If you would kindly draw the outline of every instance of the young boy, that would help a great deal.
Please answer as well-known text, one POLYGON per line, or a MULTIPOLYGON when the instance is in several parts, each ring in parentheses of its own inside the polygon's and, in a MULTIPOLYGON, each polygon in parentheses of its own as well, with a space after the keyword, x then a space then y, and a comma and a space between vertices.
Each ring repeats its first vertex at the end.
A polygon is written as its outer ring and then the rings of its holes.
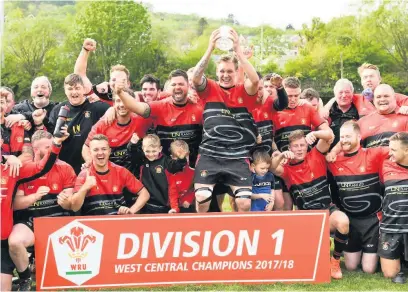
POLYGON ((169 206, 168 181, 169 174, 173 174, 182 171, 187 162, 186 156, 189 153, 180 148, 174 151, 174 159, 167 156, 162 153, 162 148, 159 137, 157 135, 151 134, 147 135, 141 142, 137 134, 133 134, 132 138, 128 146, 128 152, 130 155, 133 165, 140 167, 140 180, 150 194, 150 198, 141 211, 142 214, 148 214, 167 213, 172 212, 169 206))
MULTIPOLYGON (((193 180, 194 178, 194 169, 190 167, 188 163, 184 167, 182 171, 175 174, 169 174, 168 178, 169 180, 169 196, 171 209, 169 213, 196 213, 194 201, 195 197, 193 180)), ((187 158, 189 154, 189 146, 185 141, 181 140, 177 140, 171 143, 170 148, 172 158, 176 158, 177 151, 187 153, 187 158)))
POLYGON ((273 173, 269 172, 269 168, 271 163, 271 158, 267 152, 260 150, 256 150, 252 156, 251 171, 252 169, 252 191, 253 193, 251 197, 252 200, 251 205, 251 211, 271 211, 273 207, 274 203, 274 178, 273 173))

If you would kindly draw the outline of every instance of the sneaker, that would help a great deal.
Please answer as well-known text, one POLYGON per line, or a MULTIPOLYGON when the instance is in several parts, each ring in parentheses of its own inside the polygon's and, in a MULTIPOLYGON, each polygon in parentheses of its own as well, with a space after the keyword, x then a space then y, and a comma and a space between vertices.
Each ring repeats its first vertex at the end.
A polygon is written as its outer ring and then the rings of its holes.
POLYGON ((403 284, 407 282, 407 280, 403 272, 399 272, 392 280, 393 283, 399 284, 403 284))
POLYGON ((334 279, 341 279, 342 277, 342 272, 340 266, 340 259, 338 259, 338 260, 332 257, 331 260, 331 277, 334 279))
POLYGON ((29 279, 20 280, 19 285, 19 287, 18 291, 32 291, 32 280, 31 278, 27 278, 29 279))

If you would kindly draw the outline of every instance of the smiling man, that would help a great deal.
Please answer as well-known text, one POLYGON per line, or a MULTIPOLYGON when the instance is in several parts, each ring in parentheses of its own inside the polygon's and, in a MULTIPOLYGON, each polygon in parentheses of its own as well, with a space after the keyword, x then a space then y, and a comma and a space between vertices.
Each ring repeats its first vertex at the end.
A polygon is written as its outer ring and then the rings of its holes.
POLYGON ((83 146, 93 125, 104 115, 105 111, 109 108, 108 104, 100 102, 91 103, 86 99, 85 95, 84 85, 82 77, 76 74, 69 74, 64 81, 64 88, 68 101, 62 102, 53 109, 50 115, 50 131, 53 132, 56 125, 59 113, 62 106, 68 106, 69 109, 67 118, 68 130, 70 137, 63 143, 64 147, 60 154, 60 159, 66 162, 72 166, 77 174, 80 172, 83 161, 81 156, 83 146))

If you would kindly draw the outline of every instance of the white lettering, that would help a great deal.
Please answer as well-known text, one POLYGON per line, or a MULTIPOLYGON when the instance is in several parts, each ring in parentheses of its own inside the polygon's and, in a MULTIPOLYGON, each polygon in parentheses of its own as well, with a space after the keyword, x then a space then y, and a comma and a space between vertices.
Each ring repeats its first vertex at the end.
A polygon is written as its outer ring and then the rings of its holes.
POLYGON ((118 248, 117 259, 127 259, 131 258, 136 255, 138 251, 140 246, 140 242, 139 239, 136 234, 128 233, 122 233, 120 235, 118 248), (126 243, 127 239, 131 240, 132 244, 132 248, 131 248, 130 252, 126 253, 125 252, 126 243))

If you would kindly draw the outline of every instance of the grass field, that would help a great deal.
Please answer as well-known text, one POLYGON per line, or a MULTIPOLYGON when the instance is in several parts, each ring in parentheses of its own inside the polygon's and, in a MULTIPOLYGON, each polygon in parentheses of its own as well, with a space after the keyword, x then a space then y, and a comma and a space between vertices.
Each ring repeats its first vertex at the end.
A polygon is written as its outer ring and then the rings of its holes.
MULTIPOLYGON (((384 278, 381 272, 371 275, 366 274, 361 271, 349 272, 345 270, 344 264, 342 264, 343 276, 343 280, 334 280, 330 283, 326 284, 283 284, 279 283, 275 284, 248 285, 240 284, 231 284, 225 285, 221 284, 207 285, 188 285, 170 286, 151 288, 129 288, 101 289, 104 291, 147 291, 145 290, 154 291, 408 291, 408 283, 404 284, 395 284, 391 282, 391 280, 384 278)), ((226 196, 223 205, 223 210, 227 211, 231 209, 229 205, 228 196, 226 196)))

